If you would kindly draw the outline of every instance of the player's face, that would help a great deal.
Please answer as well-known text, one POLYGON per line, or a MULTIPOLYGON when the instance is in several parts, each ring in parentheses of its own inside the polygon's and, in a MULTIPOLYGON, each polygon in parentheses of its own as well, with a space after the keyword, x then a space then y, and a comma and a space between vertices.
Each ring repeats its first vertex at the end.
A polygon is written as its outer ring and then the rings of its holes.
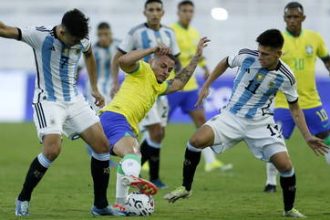
POLYGON ((280 57, 282 53, 280 49, 276 49, 268 46, 264 46, 260 45, 258 47, 259 54, 259 58, 258 59, 262 67, 268 69, 274 69, 277 65, 280 57))
POLYGON ((166 56, 162 56, 158 57, 155 57, 151 62, 151 67, 155 74, 158 83, 161 83, 165 81, 168 77, 171 71, 173 71, 175 63, 173 60, 166 56))
POLYGON ((147 5, 144 11, 144 15, 145 15, 147 19, 147 23, 151 25, 159 25, 161 21, 162 16, 164 15, 164 11, 162 6, 163 5, 157 2, 154 2, 147 5))
POLYGON ((286 24, 287 30, 292 33, 300 33, 302 25, 302 23, 305 19, 305 15, 303 13, 300 8, 293 8, 289 9, 286 9, 284 15, 284 20, 286 24))
POLYGON ((111 41, 112 37, 112 33, 110 29, 106 28, 101 28, 103 29, 99 29, 97 33, 98 39, 98 43, 99 43, 101 47, 108 47, 111 41))
POLYGON ((190 24, 191 20, 192 20, 194 13, 194 7, 190 5, 182 5, 179 9, 178 13, 179 21, 184 24, 190 24))

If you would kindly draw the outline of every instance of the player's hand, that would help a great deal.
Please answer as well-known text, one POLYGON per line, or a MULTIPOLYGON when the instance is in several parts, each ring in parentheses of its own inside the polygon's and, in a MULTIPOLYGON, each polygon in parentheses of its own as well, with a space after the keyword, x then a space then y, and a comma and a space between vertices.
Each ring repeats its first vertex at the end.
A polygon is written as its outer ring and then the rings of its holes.
POLYGON ((312 136, 308 138, 307 137, 306 141, 309 146, 314 152, 317 156, 326 154, 328 152, 329 148, 323 142, 323 140, 314 136, 312 136))
POLYGON ((156 46, 154 50, 154 53, 159 56, 160 56, 164 55, 169 54, 171 53, 171 49, 165 45, 164 44, 160 44, 156 46))
POLYGON ((104 107, 105 103, 104 97, 100 94, 98 90, 93 90, 91 94, 92 94, 92 95, 95 99, 95 105, 99 107, 104 107))
POLYGON ((199 94, 198 100, 197 101, 194 106, 197 107, 201 106, 203 102, 204 99, 208 96, 209 92, 209 88, 207 87, 205 87, 203 86, 199 94))
POLYGON ((112 86, 112 88, 110 92, 110 97, 113 98, 118 91, 120 87, 119 83, 113 83, 112 86))
POLYGON ((209 44, 207 43, 211 41, 206 37, 202 37, 199 41, 198 46, 197 44, 197 49, 195 55, 201 57, 203 53, 203 49, 209 44))

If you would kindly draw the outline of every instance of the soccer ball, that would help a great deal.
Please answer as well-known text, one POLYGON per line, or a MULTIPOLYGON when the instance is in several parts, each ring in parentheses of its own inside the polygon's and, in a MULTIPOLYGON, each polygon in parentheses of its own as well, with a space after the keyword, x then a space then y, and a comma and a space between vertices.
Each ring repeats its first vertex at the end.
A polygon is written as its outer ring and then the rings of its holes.
POLYGON ((125 204, 128 214, 128 215, 143 216, 147 216, 151 215, 154 211, 155 206, 154 199, 150 196, 137 192, 133 192, 128 195, 126 206, 125 204))

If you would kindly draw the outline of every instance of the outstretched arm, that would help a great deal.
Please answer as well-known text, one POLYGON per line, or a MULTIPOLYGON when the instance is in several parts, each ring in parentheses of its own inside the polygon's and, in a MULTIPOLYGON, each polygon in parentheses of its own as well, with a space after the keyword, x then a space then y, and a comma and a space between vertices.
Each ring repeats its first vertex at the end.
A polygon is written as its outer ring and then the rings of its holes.
POLYGON ((128 53, 120 57, 118 61, 120 68, 127 73, 130 73, 135 71, 138 67, 138 61, 147 56, 153 53, 156 53, 160 55, 164 55, 169 53, 170 51, 170 49, 166 47, 160 46, 155 47, 141 50, 135 50, 128 53))
POLYGON ((21 34, 18 28, 5 25, 4 23, 0 21, 0 37, 15 39, 19 40, 21 38, 21 34))
POLYGON ((306 124, 304 115, 302 111, 299 106, 298 102, 294 102, 296 103, 289 103, 289 108, 290 110, 295 123, 303 136, 306 142, 309 146, 315 153, 317 155, 324 155, 327 151, 327 147, 323 142, 323 140, 316 137, 312 136, 306 124))
POLYGON ((204 37, 200 39, 200 40, 195 54, 188 65, 181 70, 173 79, 167 81, 169 85, 168 84, 168 88, 165 93, 167 94, 170 93, 177 91, 183 88, 193 74, 202 55, 203 50, 207 45, 207 44, 210 40, 205 37, 204 37))
POLYGON ((209 88, 212 83, 220 76, 226 71, 229 66, 228 61, 228 57, 226 57, 220 61, 207 79, 205 83, 204 83, 200 92, 199 95, 198 99, 195 105, 196 106, 197 106, 201 105, 203 101, 208 95, 209 88))
POLYGON ((111 94, 110 94, 113 99, 114 95, 118 92, 120 86, 119 85, 119 58, 124 55, 124 53, 118 50, 116 54, 115 55, 112 60, 111 69, 112 83, 111 94))

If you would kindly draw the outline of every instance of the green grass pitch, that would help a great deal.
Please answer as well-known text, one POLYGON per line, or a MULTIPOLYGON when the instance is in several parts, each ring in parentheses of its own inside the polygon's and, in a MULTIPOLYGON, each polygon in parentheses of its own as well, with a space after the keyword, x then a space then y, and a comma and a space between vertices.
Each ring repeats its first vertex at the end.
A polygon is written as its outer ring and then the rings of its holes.
MULTIPOLYGON (((193 195, 190 199, 178 201, 174 204, 169 204, 162 199, 163 195, 181 184, 181 172, 185 143, 194 130, 192 125, 169 125, 167 131, 161 161, 161 177, 171 188, 162 190, 154 197, 156 202, 156 211, 152 216, 138 219, 157 219, 162 220, 169 219, 184 220, 215 219, 228 220, 257 219, 261 220, 282 219, 282 201, 280 189, 276 194, 266 194, 262 192, 265 180, 265 167, 264 163, 255 159, 243 142, 219 157, 223 161, 233 163, 234 167, 233 171, 225 173, 217 170, 207 174, 203 170, 204 163, 202 159, 196 175, 193 187, 193 195)), ((92 203, 92 188, 89 167, 89 160, 82 141, 68 141, 65 137, 63 145, 62 153, 46 174, 43 180, 34 191, 30 208, 31 216, 25 219, 47 220, 52 219, 63 220, 94 219, 89 213, 92 203)), ((24 180, 25 174, 32 159, 39 153, 41 146, 37 140, 34 125, 30 123, 24 124, 0 124, 0 220, 18 219, 14 214, 14 202, 24 180)), ((326 164, 324 158, 316 157, 303 141, 300 135, 297 131, 288 143, 290 155, 295 166, 297 177, 297 189, 296 208, 306 215, 311 219, 330 219, 330 166, 326 164)), ((111 182, 108 189, 109 202, 113 202, 115 193, 115 172, 111 169, 111 182)), ((146 173, 141 173, 146 177, 146 173)))

